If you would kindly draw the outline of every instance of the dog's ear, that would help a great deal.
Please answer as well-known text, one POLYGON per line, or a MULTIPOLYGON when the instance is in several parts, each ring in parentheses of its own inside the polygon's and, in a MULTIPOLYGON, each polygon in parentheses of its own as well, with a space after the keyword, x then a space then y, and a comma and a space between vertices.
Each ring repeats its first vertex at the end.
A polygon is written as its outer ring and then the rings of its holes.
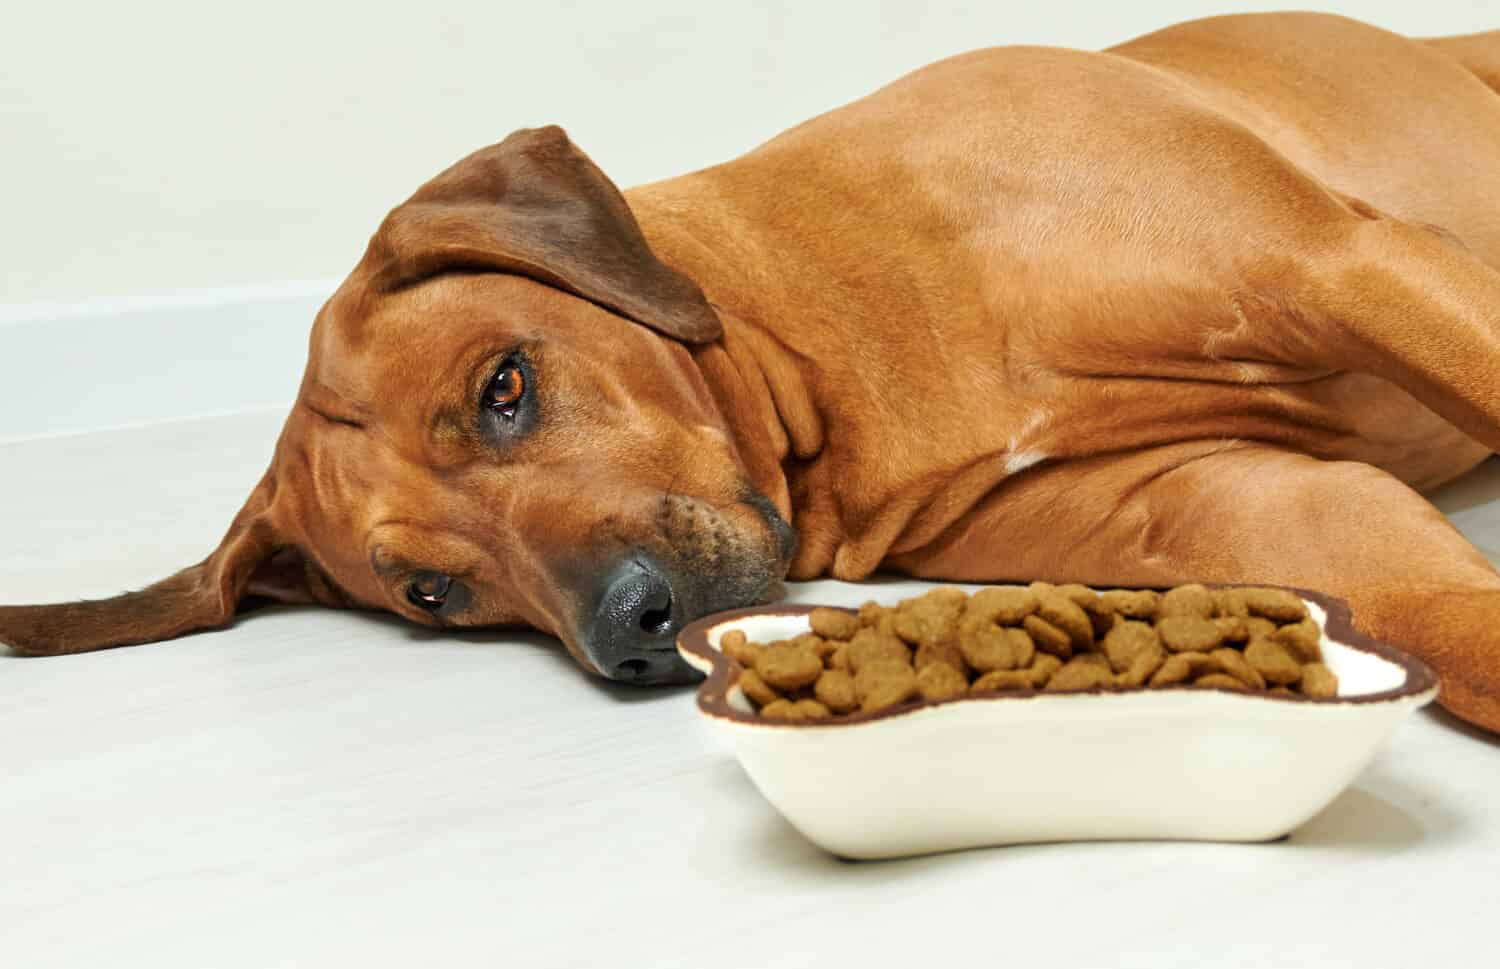
POLYGON ((691 343, 709 342, 721 336, 722 324, 697 285, 654 255, 621 192, 558 126, 517 131, 498 144, 472 154, 430 181, 390 214, 372 240, 365 258, 377 287, 398 288, 445 272, 496 271, 523 275, 587 299, 674 338, 691 343))
POLYGON ((203 561, 145 589, 103 600, 28 606, 0 606, 0 641, 22 655, 60 655, 157 641, 227 624, 247 593, 283 601, 312 601, 305 568, 293 567, 272 526, 267 509, 274 489, 268 474, 236 518, 219 547, 203 561))

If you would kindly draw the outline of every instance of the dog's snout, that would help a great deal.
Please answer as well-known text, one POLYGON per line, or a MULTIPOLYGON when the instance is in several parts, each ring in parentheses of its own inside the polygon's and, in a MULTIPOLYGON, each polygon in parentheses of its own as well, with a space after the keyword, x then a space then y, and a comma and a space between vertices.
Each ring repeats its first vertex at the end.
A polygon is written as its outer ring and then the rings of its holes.
POLYGON ((612 572, 605 582, 587 637, 587 648, 595 664, 607 678, 644 685, 689 682, 698 677, 697 673, 680 658, 675 649, 675 636, 684 619, 682 606, 675 595, 670 577, 659 565, 649 558, 642 556, 627 560, 612 572))
POLYGON ((649 560, 633 559, 618 571, 606 589, 600 605, 599 620, 614 628, 622 628, 631 632, 639 631, 652 636, 666 632, 671 624, 673 597, 670 580, 649 560))

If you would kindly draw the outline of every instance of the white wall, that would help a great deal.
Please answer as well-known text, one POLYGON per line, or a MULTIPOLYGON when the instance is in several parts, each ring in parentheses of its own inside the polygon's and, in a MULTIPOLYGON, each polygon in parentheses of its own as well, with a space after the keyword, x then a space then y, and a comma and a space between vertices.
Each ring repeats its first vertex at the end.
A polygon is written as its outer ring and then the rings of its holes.
MULTIPOLYGON (((819 2, 815 0, 638 0, 634 3, 483 0, 389 3, 276 0, 231 5, 205 0, 17 0, 0 21, 0 303, 72 301, 146 289, 274 283, 339 277, 352 265, 378 219, 421 181, 468 151, 522 126, 558 121, 624 186, 730 158, 796 121, 858 96, 924 62, 976 46, 1042 42, 1095 48, 1171 22, 1227 9, 1275 8, 1278 3, 1135 0, 1131 2, 819 2)), ((1367 1, 1324 4, 1395 29, 1430 34, 1500 27, 1500 6, 1490 0, 1367 1)))
MULTIPOLYGON (((443 0, 395 4, 274 0, 232 5, 203 0, 12 0, 0 18, 0 441, 288 404, 294 394, 314 309, 353 263, 382 214, 448 163, 518 127, 559 121, 622 186, 648 181, 733 157, 793 123, 859 96, 926 62, 977 46, 1032 42, 1097 48, 1184 18, 1280 5, 1239 0, 1056 0, 1018 4, 948 0, 637 0, 633 3, 443 0)), ((1324 5, 1404 32, 1426 35, 1500 28, 1496 0, 1365 0, 1324 5)))

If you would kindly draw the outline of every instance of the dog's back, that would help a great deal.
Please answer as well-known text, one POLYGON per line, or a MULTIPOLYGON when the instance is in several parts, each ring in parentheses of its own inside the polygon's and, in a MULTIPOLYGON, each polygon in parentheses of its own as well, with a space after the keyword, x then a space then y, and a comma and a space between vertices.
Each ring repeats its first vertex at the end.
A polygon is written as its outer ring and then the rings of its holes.
POLYGON ((1473 34, 1429 39, 1426 43, 1462 64, 1486 85, 1500 94, 1500 30, 1473 34))
POLYGON ((1213 108, 1246 125, 1278 152, 1323 183, 1400 218, 1445 227, 1494 265, 1500 264, 1500 170, 1475 170, 1473 158, 1500 158, 1500 98, 1473 79, 1500 86, 1500 31, 1421 42, 1335 15, 1300 13, 1219 17, 1175 26, 1112 48, 1113 52, 1184 77, 1213 108))

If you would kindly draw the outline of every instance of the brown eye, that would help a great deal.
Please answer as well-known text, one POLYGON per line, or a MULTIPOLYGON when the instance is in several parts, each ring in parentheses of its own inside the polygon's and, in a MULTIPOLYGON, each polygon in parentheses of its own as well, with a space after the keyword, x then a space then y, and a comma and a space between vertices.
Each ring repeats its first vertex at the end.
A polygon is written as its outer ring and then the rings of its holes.
POLYGON ((410 602, 418 607, 427 611, 436 611, 444 605, 453 585, 451 577, 436 573, 419 573, 407 588, 407 595, 410 602))
POLYGON ((521 367, 514 360, 507 360, 500 368, 488 386, 486 393, 486 405, 506 417, 514 417, 525 393, 525 378, 521 367))

